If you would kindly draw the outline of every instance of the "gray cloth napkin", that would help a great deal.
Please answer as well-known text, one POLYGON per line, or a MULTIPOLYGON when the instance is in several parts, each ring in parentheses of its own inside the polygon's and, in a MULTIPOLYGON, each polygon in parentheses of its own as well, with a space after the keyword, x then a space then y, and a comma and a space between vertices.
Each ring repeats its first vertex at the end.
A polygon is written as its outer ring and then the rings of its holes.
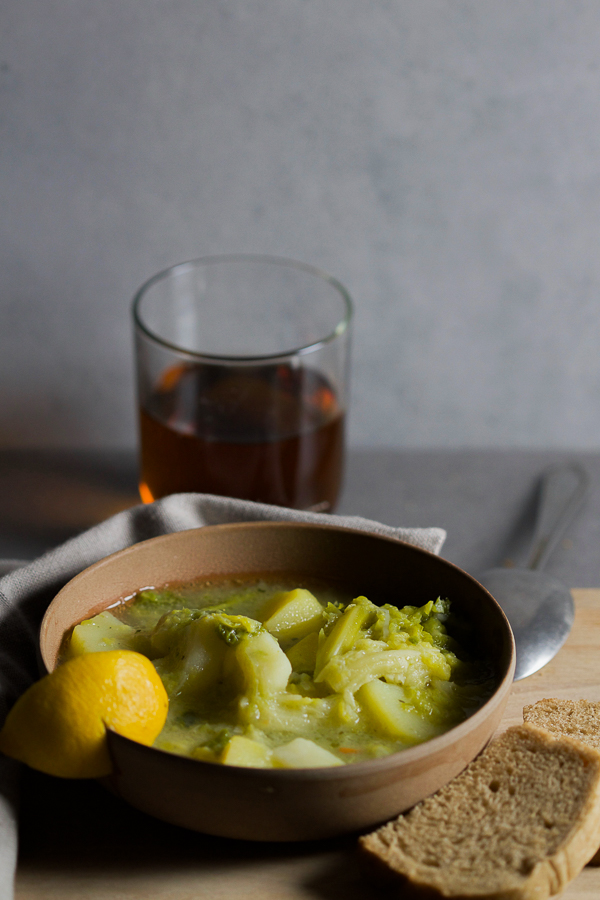
MULTIPOLYGON (((292 521, 341 526, 399 539, 436 553, 440 551, 446 536, 445 530, 438 528, 396 528, 358 517, 347 517, 298 511, 257 503, 201 494, 178 494, 148 505, 140 505, 118 514, 74 538, 29 564, 0 579, 0 724, 16 699, 38 676, 36 651, 39 626, 46 608, 57 592, 80 571, 108 555, 140 541, 163 534, 207 525, 246 521, 292 521)), ((12 900, 17 846, 16 798, 19 765, 0 755, 0 900, 12 900)))

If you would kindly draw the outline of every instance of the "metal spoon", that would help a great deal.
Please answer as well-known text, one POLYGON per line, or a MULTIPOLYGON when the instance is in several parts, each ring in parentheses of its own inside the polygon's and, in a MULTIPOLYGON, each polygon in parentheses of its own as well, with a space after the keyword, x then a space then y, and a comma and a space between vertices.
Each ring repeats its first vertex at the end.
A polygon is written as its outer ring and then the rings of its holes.
POLYGON ((543 477, 534 535, 527 565, 522 568, 494 568, 483 573, 478 579, 489 591, 505 612, 513 630, 516 644, 516 663, 515 680, 519 680, 539 670, 556 654, 567 638, 574 620, 574 604, 569 589, 559 580, 541 571, 567 528, 581 508, 589 492, 590 478, 585 469, 575 462, 551 468, 543 477))

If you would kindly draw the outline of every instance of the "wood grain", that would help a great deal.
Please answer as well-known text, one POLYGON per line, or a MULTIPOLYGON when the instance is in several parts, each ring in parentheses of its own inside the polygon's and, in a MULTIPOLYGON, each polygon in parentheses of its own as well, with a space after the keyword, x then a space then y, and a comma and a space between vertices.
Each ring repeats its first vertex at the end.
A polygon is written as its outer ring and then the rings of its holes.
MULTIPOLYGON (((16 881, 16 900, 177 900, 240 900, 376 900, 388 896, 362 878, 354 852, 355 842, 353 838, 316 845, 263 845, 209 838, 161 824, 127 807, 91 783, 63 783, 31 773, 24 792, 21 858, 16 881)), ((573 590, 576 607, 575 625, 567 642, 555 659, 538 673, 514 685, 500 730, 522 721, 522 707, 545 697, 600 699, 600 589, 573 590)), ((586 868, 562 895, 563 900, 597 900, 600 896, 600 869, 586 868)))

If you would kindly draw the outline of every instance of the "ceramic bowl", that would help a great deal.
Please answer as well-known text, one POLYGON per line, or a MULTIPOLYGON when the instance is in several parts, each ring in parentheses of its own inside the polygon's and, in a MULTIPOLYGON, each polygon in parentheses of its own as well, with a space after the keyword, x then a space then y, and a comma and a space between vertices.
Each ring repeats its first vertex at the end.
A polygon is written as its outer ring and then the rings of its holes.
POLYGON ((452 600, 453 610, 474 623, 478 652, 491 662, 497 685, 492 697, 471 717, 444 734, 417 746, 369 762, 323 769, 259 769, 224 766, 186 758, 139 744, 109 731, 108 744, 115 771, 104 783, 136 808, 167 822, 213 835, 249 840, 284 841, 320 839, 367 829, 416 804, 453 778, 484 748, 498 726, 512 684, 515 661, 514 639, 505 615, 490 594, 467 573, 431 553, 394 539, 332 526, 264 522, 211 526, 150 539, 108 557, 80 573, 61 590, 49 607, 42 623, 40 642, 41 657, 49 672, 55 667, 63 634, 72 626, 143 587, 215 576, 261 573, 298 575, 323 580, 350 590, 353 595, 364 594, 376 603, 422 604, 441 595, 452 600))

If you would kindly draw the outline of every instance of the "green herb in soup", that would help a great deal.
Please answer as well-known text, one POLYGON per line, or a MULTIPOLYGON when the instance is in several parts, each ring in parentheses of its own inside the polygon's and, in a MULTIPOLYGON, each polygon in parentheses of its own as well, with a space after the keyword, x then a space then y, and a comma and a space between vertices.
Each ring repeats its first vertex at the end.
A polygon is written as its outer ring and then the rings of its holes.
POLYGON ((439 598, 420 607, 377 606, 363 596, 352 599, 330 589, 301 587, 257 579, 141 590, 134 598, 75 626, 67 644, 65 656, 118 648, 137 650, 151 659, 167 690, 170 706, 166 724, 153 745, 160 749, 204 760, 238 766, 299 768, 342 765, 384 756, 439 735, 463 720, 486 700, 494 688, 490 673, 468 655, 447 632, 450 602, 439 598))

